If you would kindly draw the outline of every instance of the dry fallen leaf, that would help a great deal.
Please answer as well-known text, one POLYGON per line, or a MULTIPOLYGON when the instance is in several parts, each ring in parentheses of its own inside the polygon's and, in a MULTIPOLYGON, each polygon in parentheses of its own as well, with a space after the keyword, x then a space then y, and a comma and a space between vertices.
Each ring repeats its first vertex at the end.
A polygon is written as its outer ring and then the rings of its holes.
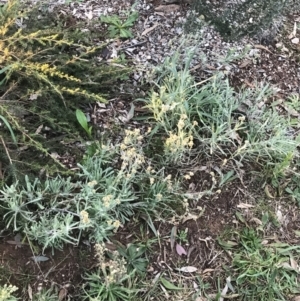
POLYGON ((244 60, 244 62, 243 60, 239 66, 239 68, 244 68, 249 65, 252 61, 247 59, 244 60))
POLYGON ((256 223, 258 225, 262 225, 262 221, 255 217, 253 217, 253 219, 252 217, 250 221, 252 221, 256 223))
POLYGON ((127 114, 127 115, 124 120, 125 123, 129 122, 134 116, 135 106, 131 103, 130 105, 131 107, 127 114))
POLYGON ((178 268, 176 270, 187 273, 192 273, 197 271, 197 268, 192 266, 188 266, 184 267, 178 268))
POLYGON ((189 214, 182 219, 182 224, 183 224, 187 221, 192 219, 196 221, 198 218, 198 216, 193 214, 187 213, 189 214))
POLYGON ((298 23, 294 22, 293 30, 289 37, 290 39, 296 36, 297 30, 297 24, 298 23))
POLYGON ((220 296, 219 301, 224 301, 224 297, 222 296, 225 296, 227 293, 228 289, 228 285, 226 284, 221 293, 221 298, 220 296))
POLYGON ((30 284, 28 284, 28 295, 30 300, 34 299, 33 298, 32 293, 32 286, 31 288, 30 284))
POLYGON ((168 299, 170 298, 170 296, 164 286, 160 284, 160 286, 162 290, 165 294, 165 298, 168 299))
POLYGON ((257 49, 268 51, 266 52, 273 54, 268 48, 262 45, 258 44, 253 46, 257 49))
POLYGON ((59 301, 60 301, 64 300, 67 295, 67 291, 68 292, 66 288, 62 288, 59 293, 58 297, 59 301))
POLYGON ((213 272, 215 269, 207 268, 209 269, 205 269, 202 273, 202 275, 206 274, 207 273, 213 272))
POLYGON ((156 28, 159 24, 157 22, 155 25, 149 28, 145 29, 141 35, 144 36, 146 35, 156 28))
POLYGON ((293 269, 298 270, 299 268, 299 267, 296 260, 291 256, 290 259, 290 264, 293 269))
POLYGON ((285 262, 282 263, 278 266, 283 267, 284 267, 284 268, 289 270, 293 269, 289 263, 285 262))
POLYGON ((16 248, 21 248, 23 244, 24 245, 26 245, 21 242, 22 240, 22 238, 20 234, 19 233, 15 235, 14 240, 15 241, 8 240, 7 243, 10 244, 16 245, 17 246, 14 248, 18 249, 16 248))
POLYGON ((31 259, 35 262, 42 262, 47 261, 50 259, 48 257, 44 256, 33 256, 29 258, 31 259))
POLYGON ((282 223, 283 221, 283 215, 281 211, 280 210, 279 208, 276 212, 276 216, 279 223, 282 223))
POLYGON ((186 250, 181 246, 182 245, 176 244, 176 251, 178 255, 182 256, 183 255, 187 255, 187 254, 186 250))
POLYGON ((35 132, 35 134, 39 134, 43 128, 43 124, 41 124, 37 129, 35 132))
POLYGON ((269 189, 268 185, 266 185, 264 190, 267 196, 268 197, 272 199, 274 199, 274 196, 272 196, 269 190, 269 189))
POLYGON ((170 242, 172 252, 174 247, 177 234, 177 226, 174 226, 171 231, 170 242))
POLYGON ((161 5, 155 8, 155 11, 160 12, 167 12, 165 13, 173 12, 177 10, 180 10, 180 6, 175 4, 170 4, 172 5, 161 5))
POLYGON ((255 206, 250 204, 245 203, 241 203, 237 205, 237 208, 248 209, 248 208, 252 208, 255 206))
POLYGON ((197 292, 199 289, 199 287, 197 283, 193 281, 193 287, 197 292))

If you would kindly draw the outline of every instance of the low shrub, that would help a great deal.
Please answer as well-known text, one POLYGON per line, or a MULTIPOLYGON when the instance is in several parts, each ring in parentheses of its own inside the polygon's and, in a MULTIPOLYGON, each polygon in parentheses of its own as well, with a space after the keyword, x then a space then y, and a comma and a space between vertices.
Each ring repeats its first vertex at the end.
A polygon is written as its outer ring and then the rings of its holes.
POLYGON ((155 134, 160 135, 164 154, 163 159, 178 166, 190 166, 196 162, 205 162, 210 158, 216 158, 225 165, 231 160, 238 168, 244 164, 261 165, 261 170, 268 164, 270 177, 276 177, 288 170, 293 160, 299 156, 297 149, 300 137, 292 134, 295 130, 292 119, 280 115, 272 106, 268 106, 266 100, 276 93, 275 89, 267 85, 259 84, 252 89, 242 89, 235 91, 230 85, 224 73, 218 71, 210 78, 199 83, 195 81, 189 70, 193 53, 184 52, 184 47, 171 57, 166 59, 164 64, 158 68, 155 83, 156 88, 150 93, 148 98, 143 100, 152 114, 151 119, 155 125, 155 134), (180 52, 185 58, 185 64, 183 68, 179 68, 180 52))
MULTIPOLYGON (((65 28, 53 22, 56 14, 54 10, 53 16, 43 16, 39 10, 39 6, 29 9, 16 0, 10 0, 0 8, 0 50, 1 54, 0 65, 0 114, 7 122, 13 130, 18 139, 18 146, 11 144, 11 136, 9 132, 3 133, 5 143, 4 147, 7 151, 0 152, 0 158, 6 166, 6 175, 10 174, 19 180, 24 173, 35 173, 44 168, 50 174, 63 167, 55 157, 51 156, 51 152, 66 153, 66 145, 78 138, 78 126, 75 115, 75 109, 89 102, 106 102, 105 96, 109 91, 108 87, 127 74, 129 69, 103 62, 100 58, 101 50, 107 45, 98 37, 98 44, 93 39, 93 35, 87 35, 85 31, 80 29, 80 22, 77 26, 70 28, 65 28), (56 162, 58 165, 50 167, 47 163, 52 164, 56 162), (56 140, 66 143, 57 145, 56 140), (30 165, 30 172, 27 165, 30 165)), ((69 148, 69 152, 75 151, 69 148)))

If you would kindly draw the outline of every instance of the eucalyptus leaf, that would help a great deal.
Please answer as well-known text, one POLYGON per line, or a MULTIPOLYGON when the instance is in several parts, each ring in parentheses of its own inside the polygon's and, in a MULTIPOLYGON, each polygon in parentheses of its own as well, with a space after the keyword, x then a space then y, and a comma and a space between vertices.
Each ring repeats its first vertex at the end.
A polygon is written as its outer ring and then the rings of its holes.
POLYGON ((33 257, 30 257, 33 261, 38 262, 42 262, 47 261, 50 259, 48 257, 42 256, 31 256, 33 257))

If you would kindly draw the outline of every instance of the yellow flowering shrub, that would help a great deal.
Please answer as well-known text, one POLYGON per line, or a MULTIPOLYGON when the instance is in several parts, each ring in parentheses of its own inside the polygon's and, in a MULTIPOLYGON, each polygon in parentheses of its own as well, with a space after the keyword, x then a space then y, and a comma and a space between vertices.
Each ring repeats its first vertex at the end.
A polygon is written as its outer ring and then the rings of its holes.
POLYGON ((1 69, 6 71, 5 76, 1 83, 8 82, 11 77, 26 78, 27 81, 31 81, 37 85, 42 85, 56 92, 63 98, 63 93, 68 93, 72 95, 76 94, 102 102, 106 100, 101 96, 87 91, 79 87, 73 88, 66 86, 61 86, 56 83, 59 79, 64 80, 68 83, 72 82, 81 84, 82 80, 72 75, 62 71, 64 65, 73 65, 76 69, 76 64, 80 62, 82 56, 94 53, 100 47, 91 47, 76 43, 72 40, 65 37, 62 32, 54 33, 46 29, 37 29, 31 32, 22 27, 16 30, 14 30, 17 19, 25 17, 27 14, 19 11, 19 2, 16 0, 9 0, 2 9, 5 13, 0 24, 0 55, 1 53, 0 65, 1 69), (54 49, 63 47, 78 47, 82 54, 77 57, 74 56, 61 64, 62 61, 57 57, 55 61, 50 54, 54 49), (56 61, 61 63, 55 66, 56 61))
MULTIPOLYGON (((105 41, 95 44, 93 38, 93 33, 86 34, 81 30, 79 20, 77 28, 65 29, 58 24, 50 27, 49 24, 53 24, 58 12, 54 11, 50 14, 42 15, 39 10, 39 1, 36 6, 25 6, 24 2, 16 0, 8 0, 0 9, 0 114, 12 128, 22 150, 22 157, 27 157, 23 160, 19 160, 20 153, 15 152, 16 147, 12 144, 9 132, 5 131, 3 136, 9 156, 1 157, 2 164, 9 178, 19 179, 15 170, 20 170, 21 177, 29 171, 38 173, 44 167, 49 175, 65 168, 56 157, 50 154, 57 152, 56 143, 50 142, 47 135, 49 130, 58 136, 64 133, 64 141, 74 139, 78 134, 77 122, 74 116, 74 111, 85 102, 107 102, 102 92, 108 93, 108 80, 110 85, 128 72, 129 68, 124 68, 119 64, 99 64, 99 52, 106 45, 105 41), (47 133, 43 133, 44 126, 48 128, 47 133), (39 162, 36 158, 43 158, 43 162, 39 162), (41 14, 41 18, 35 17, 41 14)), ((68 151, 78 154, 78 150, 68 148, 68 151)), ((66 152, 66 144, 58 149, 66 152)))

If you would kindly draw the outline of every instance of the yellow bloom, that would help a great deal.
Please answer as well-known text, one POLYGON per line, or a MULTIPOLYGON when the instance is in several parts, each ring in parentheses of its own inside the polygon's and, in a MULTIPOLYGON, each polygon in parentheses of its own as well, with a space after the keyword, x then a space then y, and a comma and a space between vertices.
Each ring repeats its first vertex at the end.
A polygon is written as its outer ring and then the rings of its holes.
POLYGON ((9 55, 9 49, 7 48, 5 48, 3 52, 3 53, 5 57, 9 55))
POLYGON ((48 69, 49 69, 49 64, 44 64, 40 66, 41 71, 44 72, 48 69))
POLYGON ((183 119, 180 119, 177 125, 177 126, 179 130, 183 129, 183 128, 185 124, 183 119))
POLYGON ((113 197, 112 195, 108 195, 106 196, 105 196, 102 198, 104 207, 108 208, 110 207, 111 201, 113 197))
POLYGON ((88 212, 84 210, 83 209, 80 213, 82 223, 84 224, 88 224, 90 221, 88 212))
POLYGON ((161 201, 163 196, 161 196, 163 195, 159 193, 156 195, 156 199, 159 201, 161 201))
POLYGON ((0 287, 0 301, 5 301, 11 298, 12 296, 10 295, 18 289, 16 286, 9 285, 8 287, 6 284, 2 287, 0 287))
POLYGON ((95 180, 92 181, 87 183, 87 186, 92 187, 94 187, 97 183, 97 181, 95 180))
POLYGON ((183 114, 179 117, 184 120, 187 119, 187 115, 185 114, 183 114))
POLYGON ((121 225, 121 224, 119 220, 115 220, 112 225, 116 228, 116 231, 121 225))

